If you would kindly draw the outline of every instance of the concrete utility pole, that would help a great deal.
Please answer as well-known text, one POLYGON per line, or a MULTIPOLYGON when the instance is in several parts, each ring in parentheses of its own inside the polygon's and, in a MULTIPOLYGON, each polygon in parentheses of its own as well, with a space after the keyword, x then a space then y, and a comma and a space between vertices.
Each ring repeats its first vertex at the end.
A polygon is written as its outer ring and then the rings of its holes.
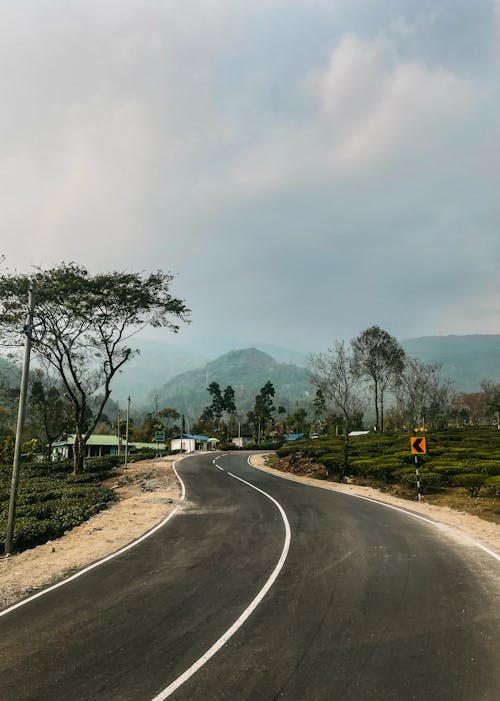
POLYGON ((33 279, 30 285, 28 303, 28 316, 24 331, 25 337, 24 355, 21 380, 20 394, 15 444, 11 486, 8 519, 5 544, 5 553, 8 557, 11 553, 14 530, 18 483, 19 479, 19 467, 25 416, 25 410, 27 394, 32 337, 34 312, 35 306, 35 285, 33 279))
POLYGON ((117 425, 117 456, 121 455, 121 423, 120 410, 118 410, 117 425))
POLYGON ((130 404, 131 400, 129 395, 128 397, 126 415, 126 425, 125 448, 125 454, 124 467, 127 468, 128 466, 128 451, 129 431, 130 409, 130 404))

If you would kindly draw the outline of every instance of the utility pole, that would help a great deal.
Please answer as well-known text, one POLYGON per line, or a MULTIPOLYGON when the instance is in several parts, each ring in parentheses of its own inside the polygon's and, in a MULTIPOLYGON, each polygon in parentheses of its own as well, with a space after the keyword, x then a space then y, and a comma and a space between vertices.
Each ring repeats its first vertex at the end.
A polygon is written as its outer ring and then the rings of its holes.
POLYGON ((127 468, 128 456, 128 451, 129 431, 130 409, 130 404, 131 400, 129 395, 127 402, 126 419, 126 425, 125 448, 125 454, 124 467, 127 468))
POLYGON ((27 394, 33 326, 33 321, 35 305, 35 285, 33 279, 30 285, 28 303, 28 316, 24 331, 25 335, 24 355, 21 380, 20 394, 14 454, 10 497, 8 519, 5 544, 5 553, 8 557, 11 553, 14 530, 18 483, 19 479, 19 467, 25 416, 25 409, 27 394))
POLYGON ((120 425, 121 421, 120 414, 120 410, 118 410, 117 427, 117 455, 121 455, 121 444, 120 425))

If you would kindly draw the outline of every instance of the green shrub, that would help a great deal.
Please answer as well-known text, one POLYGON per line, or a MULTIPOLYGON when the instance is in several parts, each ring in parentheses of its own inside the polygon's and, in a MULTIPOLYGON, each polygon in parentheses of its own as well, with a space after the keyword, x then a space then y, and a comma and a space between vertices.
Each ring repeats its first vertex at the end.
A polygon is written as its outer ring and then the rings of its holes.
POLYGON ((481 488, 486 482, 488 478, 486 474, 472 473, 455 476, 453 482, 456 486, 463 487, 468 490, 471 497, 478 497, 481 488))
POLYGON ((490 477, 486 480, 485 485, 487 489, 489 494, 496 497, 500 496, 500 475, 494 475, 496 476, 490 477))

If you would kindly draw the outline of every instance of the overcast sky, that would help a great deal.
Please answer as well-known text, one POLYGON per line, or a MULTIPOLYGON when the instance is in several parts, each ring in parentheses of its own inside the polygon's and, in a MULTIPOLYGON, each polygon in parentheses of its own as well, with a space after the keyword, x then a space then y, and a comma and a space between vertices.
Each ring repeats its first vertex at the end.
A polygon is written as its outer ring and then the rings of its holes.
POLYGON ((447 333, 500 333, 500 4, 499 0, 37 0, 0 0, 0 63, 2 94, 0 117, 0 205, 1 248, 9 267, 18 269, 73 260, 97 270, 162 268, 177 274, 171 291, 191 306, 193 322, 185 339, 215 335, 317 351, 376 323, 400 338, 447 333))

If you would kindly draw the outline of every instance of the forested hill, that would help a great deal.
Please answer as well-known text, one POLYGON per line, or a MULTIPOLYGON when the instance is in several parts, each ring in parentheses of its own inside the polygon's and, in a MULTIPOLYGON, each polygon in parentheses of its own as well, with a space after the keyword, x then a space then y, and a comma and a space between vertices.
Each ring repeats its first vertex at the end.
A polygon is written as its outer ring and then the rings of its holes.
POLYGON ((500 383, 500 335, 452 335, 448 336, 439 336, 423 337, 405 340, 401 343, 407 354, 428 363, 441 363, 443 376, 451 378, 454 384, 454 388, 459 392, 470 392, 478 390, 481 382, 484 378, 500 383))
POLYGON ((230 384, 235 391, 237 409, 240 414, 248 411, 253 405, 256 395, 264 384, 270 379, 276 389, 275 406, 283 405, 288 409, 295 408, 297 400, 311 400, 314 394, 305 370, 291 363, 279 363, 268 354, 254 348, 231 351, 208 363, 204 367, 182 373, 167 382, 157 391, 159 407, 171 406, 193 418, 197 418, 205 406, 211 402, 207 387, 212 382, 218 382, 222 389, 230 384))

